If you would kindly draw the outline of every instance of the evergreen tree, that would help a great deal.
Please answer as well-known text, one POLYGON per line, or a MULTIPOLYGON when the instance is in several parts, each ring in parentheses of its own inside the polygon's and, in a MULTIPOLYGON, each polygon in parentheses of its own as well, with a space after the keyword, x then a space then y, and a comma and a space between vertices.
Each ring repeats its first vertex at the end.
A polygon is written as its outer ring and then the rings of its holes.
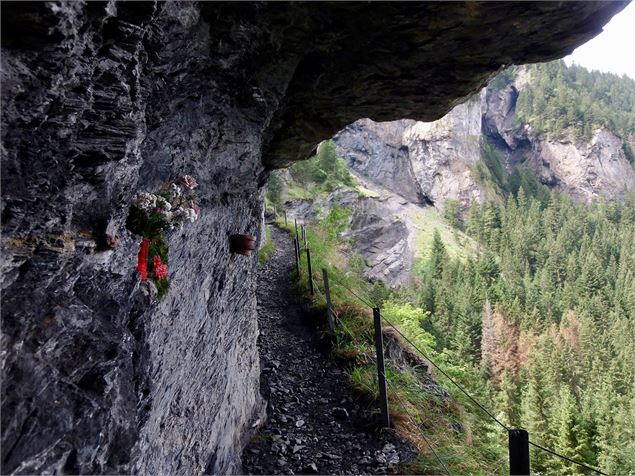
POLYGON ((443 268, 448 259, 448 255, 438 229, 434 230, 432 245, 430 254, 429 265, 430 272, 432 277, 437 279, 440 278, 443 271, 443 268))

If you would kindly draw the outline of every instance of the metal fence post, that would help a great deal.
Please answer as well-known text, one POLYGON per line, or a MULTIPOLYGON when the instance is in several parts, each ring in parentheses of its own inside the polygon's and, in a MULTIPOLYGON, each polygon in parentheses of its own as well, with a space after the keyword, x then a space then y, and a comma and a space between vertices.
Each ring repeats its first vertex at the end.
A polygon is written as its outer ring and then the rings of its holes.
POLYGON ((308 273, 309 284, 311 296, 315 295, 314 294, 314 285, 312 275, 312 268, 311 261, 310 250, 307 246, 306 249, 308 273))
POLYGON ((298 276, 298 280, 300 278, 301 274, 300 262, 300 258, 298 246, 298 241, 297 237, 293 237, 294 247, 294 251, 296 262, 296 267, 298 276))
POLYGON ((284 212, 285 226, 287 226, 287 214, 286 209, 284 212))
POLYGON ((377 366, 379 390, 380 407, 382 420, 382 426, 389 427, 390 423, 385 375, 382 328, 381 323, 380 308, 373 308, 374 325, 375 335, 375 342, 377 362, 377 366))
POLYGON ((523 429, 511 429, 508 431, 509 439, 509 459, 510 475, 513 476, 530 474, 530 464, 529 443, 528 432, 523 429))
POLYGON ((306 227, 307 226, 303 225, 303 229, 304 243, 305 248, 308 248, 308 240, 307 236, 306 227))
POLYGON ((335 328, 335 318, 334 311, 332 307, 332 303, 331 300, 327 269, 323 268, 323 278, 327 308, 327 316, 330 330, 333 332, 335 328))
POLYGON ((297 223, 297 219, 294 218, 295 231, 296 239, 298 236, 298 230, 297 223))

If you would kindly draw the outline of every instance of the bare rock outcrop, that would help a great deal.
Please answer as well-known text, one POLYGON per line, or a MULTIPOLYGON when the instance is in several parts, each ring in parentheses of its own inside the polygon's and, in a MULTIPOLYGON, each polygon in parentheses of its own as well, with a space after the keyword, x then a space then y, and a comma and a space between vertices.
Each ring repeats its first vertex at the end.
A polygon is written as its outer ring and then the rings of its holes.
POLYGON ((474 176, 473 167, 480 160, 481 126, 484 103, 484 92, 471 100, 456 107, 441 119, 431 122, 403 120, 383 123, 376 123, 368 119, 359 120, 339 132, 334 138, 339 156, 343 157, 353 171, 377 185, 400 195, 412 203, 433 204, 441 210, 446 199, 458 199, 465 207, 473 200, 481 201, 485 192, 474 176))
POLYGON ((480 159, 481 121, 483 103, 481 94, 471 100, 456 107, 440 120, 429 123, 423 122, 415 122, 404 133, 403 139, 407 146, 410 154, 412 167, 422 192, 430 202, 442 210, 446 199, 457 199, 466 207, 472 200, 480 201, 485 194, 474 176, 473 167, 480 159))
POLYGON ((359 120, 343 129, 335 137, 339 155, 345 159, 352 170, 377 185, 399 194, 412 203, 429 203, 441 210, 448 199, 458 200, 464 209, 473 201, 481 202, 493 192, 477 179, 475 166, 481 160, 483 144, 493 146, 503 159, 503 166, 510 170, 515 166, 522 165, 532 170, 539 181, 578 200, 589 201, 599 197, 619 199, 635 187, 635 169, 626 157, 623 148, 623 140, 606 128, 596 130, 590 140, 554 139, 534 132, 531 125, 519 122, 516 116, 516 99, 531 79, 525 69, 521 68, 512 81, 501 89, 486 88, 469 100, 453 109, 441 119, 431 122, 405 120, 377 123, 367 119, 359 120))
POLYGON ((590 140, 580 139, 554 139, 534 132, 530 124, 520 123, 516 117, 516 99, 531 79, 524 67, 517 74, 513 81, 501 90, 487 89, 483 120, 483 132, 486 140, 493 144, 503 156, 508 167, 522 164, 530 168, 542 183, 582 201, 590 201, 599 197, 611 199, 620 199, 630 190, 635 189, 635 169, 626 157, 623 148, 623 140, 610 130, 603 128, 596 130, 590 140))
POLYGON ((346 127, 334 137, 337 147, 337 154, 345 159, 350 169, 377 184, 394 191, 413 203, 425 202, 429 199, 423 193, 414 171, 408 147, 404 140, 404 133, 415 121, 403 120, 381 123, 377 123, 368 119, 361 119, 346 127))

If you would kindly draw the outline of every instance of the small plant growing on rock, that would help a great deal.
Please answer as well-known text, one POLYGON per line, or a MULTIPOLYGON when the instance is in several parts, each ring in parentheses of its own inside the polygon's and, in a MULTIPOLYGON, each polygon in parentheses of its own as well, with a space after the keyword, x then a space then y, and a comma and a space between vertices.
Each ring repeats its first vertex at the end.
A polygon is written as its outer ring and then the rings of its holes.
POLYGON ((183 222, 188 221, 193 222, 199 218, 201 210, 194 200, 193 191, 198 185, 195 179, 188 175, 184 175, 178 181, 165 183, 157 193, 141 192, 135 196, 129 210, 126 226, 130 231, 142 237, 138 258, 137 269, 142 281, 147 281, 149 274, 157 289, 159 297, 164 296, 168 288, 168 248, 165 238, 165 232, 181 227, 183 222))

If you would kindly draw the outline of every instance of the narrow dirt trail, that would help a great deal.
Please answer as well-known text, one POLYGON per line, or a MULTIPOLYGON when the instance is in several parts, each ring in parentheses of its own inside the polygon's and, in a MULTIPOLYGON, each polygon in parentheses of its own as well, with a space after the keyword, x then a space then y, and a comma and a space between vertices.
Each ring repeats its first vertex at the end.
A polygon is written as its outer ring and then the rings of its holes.
POLYGON ((243 470, 247 474, 384 474, 399 471, 400 465, 414 456, 415 451, 411 445, 391 430, 372 429, 350 391, 345 364, 330 359, 320 342, 317 324, 308 318, 305 305, 293 289, 291 281, 295 264, 291 236, 272 226, 271 234, 276 246, 272 256, 259 272, 258 307, 260 334, 258 342, 261 362, 261 392, 268 401, 268 421, 244 451, 243 458, 243 470))

